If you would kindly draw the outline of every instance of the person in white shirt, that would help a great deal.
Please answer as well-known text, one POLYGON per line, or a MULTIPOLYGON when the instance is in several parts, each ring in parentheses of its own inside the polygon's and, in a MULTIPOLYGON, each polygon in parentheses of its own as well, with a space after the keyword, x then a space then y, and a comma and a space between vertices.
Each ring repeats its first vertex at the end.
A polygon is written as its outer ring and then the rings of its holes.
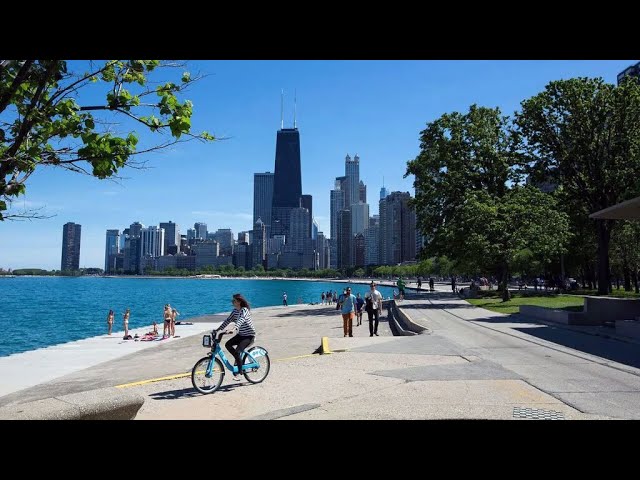
POLYGON ((371 337, 375 335, 378 336, 379 315, 380 315, 382 308, 382 302, 383 298, 380 292, 376 288, 375 282, 371 282, 370 287, 370 291, 365 294, 365 309, 368 315, 370 336, 371 337), (374 323, 374 318, 375 320, 375 326, 374 323))

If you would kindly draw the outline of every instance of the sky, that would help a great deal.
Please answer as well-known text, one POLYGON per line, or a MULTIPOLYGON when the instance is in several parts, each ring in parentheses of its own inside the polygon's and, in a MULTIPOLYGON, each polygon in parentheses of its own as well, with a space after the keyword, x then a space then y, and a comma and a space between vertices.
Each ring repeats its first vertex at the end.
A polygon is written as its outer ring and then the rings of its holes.
MULTIPOLYGON (((71 221, 82 225, 80 267, 103 267, 106 229, 124 229, 137 220, 146 226, 172 221, 178 224, 182 235, 197 222, 206 222, 209 232, 228 227, 236 234, 253 228, 253 173, 274 171, 276 134, 280 127, 281 93, 284 89, 284 128, 293 127, 294 91, 297 99, 297 121, 301 142, 302 193, 313 195, 313 214, 321 231, 330 236, 329 200, 335 177, 343 175, 345 155, 360 156, 360 177, 366 185, 371 215, 378 213, 379 188, 414 193, 412 176, 403 179, 408 161, 418 156, 420 130, 446 112, 466 112, 471 104, 499 108, 508 115, 519 109, 520 102, 542 91, 549 81, 577 77, 601 77, 614 84, 618 73, 638 60, 550 61, 464 60, 368 61, 269 61, 197 61, 188 61, 186 70, 207 74, 183 95, 194 103, 193 131, 205 130, 222 139, 211 143, 190 142, 177 145, 169 150, 145 155, 147 169, 121 169, 120 180, 102 180, 53 168, 38 169, 27 181, 27 193, 14 203, 14 207, 38 208, 48 219, 0 222, 0 268, 60 268, 63 224, 71 221)), ((141 143, 157 141, 158 137, 139 129, 141 143)), ((88 92, 86 102, 96 102, 95 92, 88 92)), ((130 129, 134 124, 124 124, 119 128, 130 129)), ((79 67, 81 62, 71 62, 70 67, 79 67)))

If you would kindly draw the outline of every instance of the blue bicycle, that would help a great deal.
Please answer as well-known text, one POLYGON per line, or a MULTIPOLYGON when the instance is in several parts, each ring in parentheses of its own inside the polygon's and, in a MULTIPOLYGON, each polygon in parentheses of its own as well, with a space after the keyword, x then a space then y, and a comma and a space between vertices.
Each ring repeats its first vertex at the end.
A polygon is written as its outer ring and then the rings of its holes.
MULTIPOLYGON (((238 373, 238 369, 229 363, 220 345, 222 337, 226 332, 220 332, 217 336, 203 335, 203 346, 212 349, 206 356, 197 361, 192 370, 191 377, 193 387, 202 394, 209 394, 215 392, 223 381, 225 373, 225 365, 232 373, 238 373)), ((256 384, 262 382, 268 375, 270 368, 270 361, 267 350, 258 346, 254 346, 241 352, 242 366, 241 372, 250 383, 256 384)))

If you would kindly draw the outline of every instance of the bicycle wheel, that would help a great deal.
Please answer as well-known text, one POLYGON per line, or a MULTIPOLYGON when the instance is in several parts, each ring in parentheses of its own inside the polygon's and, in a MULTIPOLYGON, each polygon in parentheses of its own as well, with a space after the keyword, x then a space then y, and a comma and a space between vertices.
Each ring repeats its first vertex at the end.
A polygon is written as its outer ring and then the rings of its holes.
POLYGON ((199 392, 203 394, 208 394, 212 393, 219 388, 224 377, 224 367, 221 361, 217 358, 212 358, 210 355, 199 360, 194 366, 192 370, 191 377, 193 387, 199 392), (211 361, 216 362, 213 366, 211 377, 206 376, 207 369, 211 361))
MULTIPOLYGON (((243 374, 247 381, 254 384, 262 382, 268 375, 270 368, 270 360, 267 352, 263 347, 255 346, 247 350, 254 358, 259 365, 259 367, 254 367, 243 371, 243 374)), ((253 363, 249 356, 245 355, 243 364, 253 363)))

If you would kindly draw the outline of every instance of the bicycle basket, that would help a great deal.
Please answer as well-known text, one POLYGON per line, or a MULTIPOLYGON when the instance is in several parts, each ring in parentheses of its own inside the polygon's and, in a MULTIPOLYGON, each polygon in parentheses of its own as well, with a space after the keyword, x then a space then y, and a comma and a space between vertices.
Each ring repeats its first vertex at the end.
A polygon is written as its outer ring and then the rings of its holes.
POLYGON ((204 347, 211 347, 212 343, 212 339, 211 335, 204 335, 202 341, 203 348, 204 347))

